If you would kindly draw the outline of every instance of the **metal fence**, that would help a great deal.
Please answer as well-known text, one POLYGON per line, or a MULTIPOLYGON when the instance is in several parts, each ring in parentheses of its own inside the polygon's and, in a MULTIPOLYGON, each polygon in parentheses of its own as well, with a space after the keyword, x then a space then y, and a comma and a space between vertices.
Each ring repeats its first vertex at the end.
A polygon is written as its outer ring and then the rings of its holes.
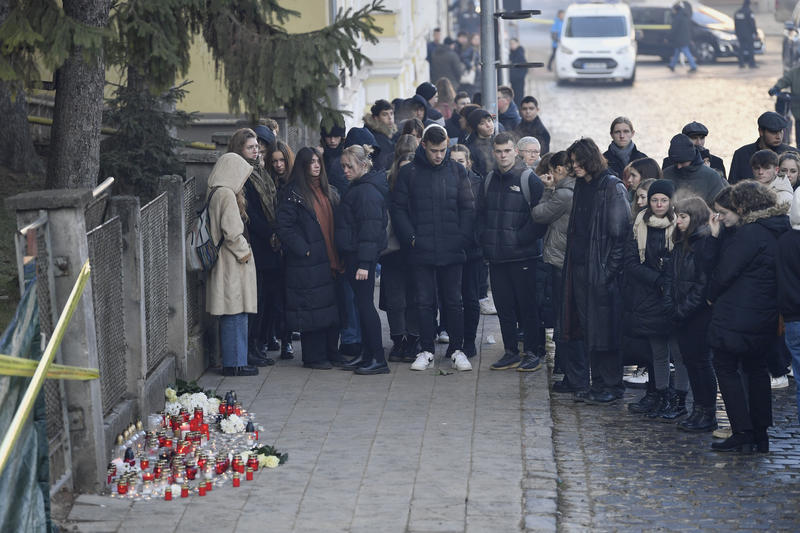
POLYGON ((169 258, 167 222, 168 214, 168 201, 166 193, 163 193, 141 208, 141 235, 143 252, 144 286, 147 353, 147 369, 148 375, 158 366, 167 354, 167 332, 169 313, 168 298, 168 264, 169 258))
POLYGON ((124 293, 125 281, 123 277, 122 258, 122 231, 120 219, 115 217, 87 233, 89 256, 92 267, 91 281, 92 285, 103 410, 104 414, 108 414, 127 392, 127 376, 125 356, 126 350, 124 304, 124 293))
MULTIPOLYGON (((198 274, 194 272, 187 272, 187 330, 191 332, 195 331, 200 325, 202 314, 202 302, 200 290, 200 278, 198 274)), ((185 226, 187 232, 192 228, 197 218, 197 214, 199 203, 196 188, 197 183, 195 177, 191 177, 184 182, 184 202, 183 202, 185 226)))

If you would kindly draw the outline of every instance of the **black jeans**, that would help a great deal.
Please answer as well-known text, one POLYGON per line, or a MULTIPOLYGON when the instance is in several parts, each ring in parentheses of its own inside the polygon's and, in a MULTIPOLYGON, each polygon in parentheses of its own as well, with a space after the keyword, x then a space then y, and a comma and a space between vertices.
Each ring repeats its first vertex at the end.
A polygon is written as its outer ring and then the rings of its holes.
POLYGON ((268 325, 268 316, 270 313, 271 302, 266 299, 265 288, 268 270, 264 269, 256 269, 257 293, 257 312, 254 314, 248 314, 248 342, 249 348, 259 349, 263 347, 267 342, 269 330, 268 325))
POLYGON ((385 356, 382 344, 382 332, 380 319, 374 304, 375 264, 373 263, 368 271, 368 276, 366 280, 356 280, 355 276, 358 268, 358 258, 356 254, 348 254, 345 258, 345 276, 353 290, 355 303, 357 309, 361 327, 362 347, 367 358, 372 358, 378 362, 385 362, 385 356))
POLYGON ((488 297, 489 283, 489 269, 488 265, 485 261, 481 260, 479 267, 479 299, 483 299, 488 297))
POLYGON ((734 353, 714 349, 713 358, 713 365, 716 371, 719 387, 731 425, 734 433, 761 429, 772 425, 771 386, 766 359, 766 349, 758 353, 734 353), (748 391, 746 396, 745 389, 745 381, 748 391))
MULTIPOLYGON (((621 351, 619 349, 613 350, 591 350, 583 349, 584 354, 579 359, 588 360, 588 367, 591 373, 591 390, 596 391, 607 391, 616 394, 624 391, 624 385, 622 380, 623 370, 621 351)), ((585 334, 589 313, 598 312, 589 308, 589 286, 587 269, 585 265, 573 265, 572 291, 579 322, 585 334)), ((589 374, 578 377, 580 383, 589 383, 589 374)), ((587 366, 579 361, 575 367, 584 372, 587 366)))
POLYGON ((448 355, 462 348, 464 333, 464 323, 461 291, 462 263, 442 266, 426 265, 417 265, 413 266, 415 291, 415 297, 419 314, 420 340, 422 349, 431 353, 435 353, 434 342, 436 331, 436 306, 437 291, 446 312, 446 327, 450 340, 447 351, 448 355))
POLYGON ((301 334, 301 339, 302 359, 304 363, 311 363, 320 362, 328 360, 335 360, 338 356, 338 344, 339 330, 338 326, 333 326, 328 328, 311 331, 303 331, 301 334))
POLYGON ((524 352, 535 352, 539 325, 537 294, 536 289, 536 259, 503 263, 494 263, 490 265, 490 278, 495 306, 497 310, 505 352, 519 353, 518 344, 518 323, 520 324, 524 335, 524 352))
POLYGON ((483 264, 483 260, 479 258, 477 259, 467 260, 463 267, 462 276, 462 293, 464 324, 464 343, 465 347, 469 343, 475 343, 480 315, 479 295, 481 268, 483 264))
POLYGON ((716 404, 717 384, 716 377, 712 364, 711 352, 706 341, 706 336, 711 316, 711 308, 706 308, 695 314, 683 325, 677 329, 677 338, 684 364, 687 370, 695 406, 700 406, 706 408, 714 408, 716 404))
POLYGON ((418 312, 414 300, 413 277, 408 268, 388 262, 382 265, 381 278, 381 290, 383 294, 383 304, 385 308, 391 336, 419 336, 419 323, 418 312))

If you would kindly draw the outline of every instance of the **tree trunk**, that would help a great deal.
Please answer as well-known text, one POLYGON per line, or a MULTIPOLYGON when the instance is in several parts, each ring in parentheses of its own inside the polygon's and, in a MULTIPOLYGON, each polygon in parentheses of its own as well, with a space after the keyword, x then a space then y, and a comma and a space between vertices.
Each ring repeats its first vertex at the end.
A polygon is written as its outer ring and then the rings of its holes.
MULTIPOLYGON (((103 55, 85 61, 81 49, 73 50, 64 64, 56 72, 55 78, 56 94, 47 177, 47 188, 66 188, 93 187, 98 181, 100 147, 105 75, 103 55)), ((109 0, 64 0, 63 5, 65 13, 76 20, 92 26, 103 27, 108 24, 109 0)))
MULTIPOLYGON (((41 171, 41 163, 35 151, 27 118, 28 112, 25 92, 19 84, 12 84, 0 81, 0 117, 3 117, 3 126, 0 130, 0 165, 6 166, 17 172, 33 173, 41 171)), ((10 4, 8 0, 0 0, 0 26, 6 19, 10 10, 10 4)))

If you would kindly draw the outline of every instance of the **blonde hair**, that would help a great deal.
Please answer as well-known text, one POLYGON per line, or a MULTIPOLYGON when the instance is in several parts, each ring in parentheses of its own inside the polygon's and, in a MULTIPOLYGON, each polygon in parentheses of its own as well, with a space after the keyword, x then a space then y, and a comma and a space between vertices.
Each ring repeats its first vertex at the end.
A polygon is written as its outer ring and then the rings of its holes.
POLYGON ((351 158, 357 163, 365 167, 367 172, 372 169, 373 163, 370 156, 374 151, 373 147, 366 145, 353 145, 344 149, 342 153, 342 158, 346 157, 351 158))

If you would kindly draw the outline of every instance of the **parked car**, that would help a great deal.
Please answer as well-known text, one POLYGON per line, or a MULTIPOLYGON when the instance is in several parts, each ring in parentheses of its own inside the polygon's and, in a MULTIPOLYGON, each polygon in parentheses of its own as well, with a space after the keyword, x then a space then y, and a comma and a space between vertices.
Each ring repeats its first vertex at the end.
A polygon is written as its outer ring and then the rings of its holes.
POLYGON ((800 0, 795 5, 790 20, 785 21, 784 25, 782 51, 783 70, 787 71, 797 66, 800 66, 800 0))
POLYGON ((560 41, 556 52, 554 69, 557 82, 591 79, 621 80, 628 85, 634 84, 636 69, 636 52, 637 46, 629 5, 622 3, 613 4, 593 3, 591 4, 571 4, 566 9, 560 41))
MULTIPOLYGON (((730 57, 737 57, 739 45, 734 29, 734 22, 731 17, 715 9, 696 2, 683 2, 690 4, 692 11, 692 52, 699 63, 712 63, 719 58, 730 57)), ((641 32, 638 42, 638 54, 643 55, 657 55, 666 61, 670 59, 674 50, 668 39, 670 33, 672 6, 675 2, 661 2, 657 1, 632 4, 631 11, 637 32, 641 32)), ((764 32, 758 29, 758 37, 754 43, 755 54, 764 54, 764 32)))

